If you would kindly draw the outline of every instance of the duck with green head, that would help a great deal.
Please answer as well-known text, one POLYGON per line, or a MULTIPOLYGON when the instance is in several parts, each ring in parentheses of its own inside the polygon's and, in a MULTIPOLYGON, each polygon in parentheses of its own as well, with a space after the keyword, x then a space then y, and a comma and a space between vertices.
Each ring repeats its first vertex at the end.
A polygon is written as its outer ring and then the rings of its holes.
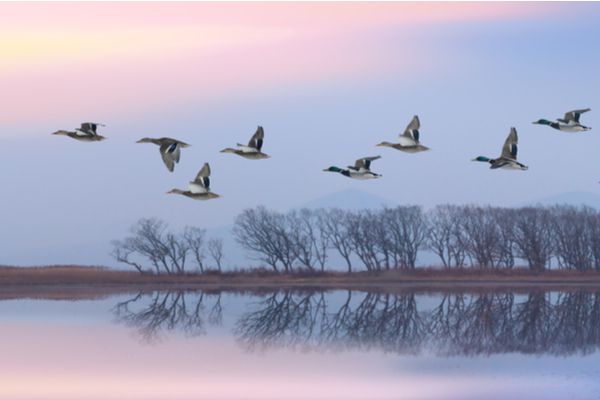
POLYGON ((566 113, 563 118, 560 118, 555 121, 550 121, 546 119, 540 119, 533 122, 533 124, 546 125, 560 131, 571 132, 583 132, 591 130, 591 127, 584 126, 580 122, 580 115, 591 110, 590 108, 583 109, 573 110, 566 113))
POLYGON ((380 158, 380 156, 375 156, 371 157, 367 157, 361 158, 356 161, 354 166, 349 166, 346 168, 340 168, 336 166, 332 166, 323 170, 323 171, 327 172, 331 172, 338 173, 342 175, 353 179, 362 180, 373 179, 380 178, 382 175, 372 172, 370 169, 371 162, 380 158))
POLYGON ((483 156, 479 156, 473 159, 472 161, 486 162, 490 164, 490 169, 500 169, 527 170, 529 167, 517 161, 518 143, 518 138, 516 129, 512 127, 503 147, 500 157, 494 159, 483 156))

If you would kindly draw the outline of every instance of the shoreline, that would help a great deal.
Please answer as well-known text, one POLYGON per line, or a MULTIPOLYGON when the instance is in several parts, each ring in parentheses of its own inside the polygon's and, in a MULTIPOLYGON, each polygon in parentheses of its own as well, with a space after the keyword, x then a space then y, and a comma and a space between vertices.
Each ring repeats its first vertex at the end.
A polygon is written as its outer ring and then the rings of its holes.
POLYGON ((293 273, 289 274, 259 271, 172 275, 143 275, 136 272, 116 270, 100 267, 68 266, 50 266, 46 267, 0 267, 0 300, 24 298, 67 299, 92 299, 122 294, 159 291, 193 291, 253 293, 257 294, 283 290, 318 291, 347 290, 393 293, 413 292, 424 293, 447 292, 478 292, 509 291, 526 293, 533 291, 564 291, 575 290, 600 291, 600 272, 584 272, 567 270, 534 272, 524 269, 501 271, 425 269, 412 271, 389 270, 376 273, 356 272, 352 273, 334 272, 293 273))

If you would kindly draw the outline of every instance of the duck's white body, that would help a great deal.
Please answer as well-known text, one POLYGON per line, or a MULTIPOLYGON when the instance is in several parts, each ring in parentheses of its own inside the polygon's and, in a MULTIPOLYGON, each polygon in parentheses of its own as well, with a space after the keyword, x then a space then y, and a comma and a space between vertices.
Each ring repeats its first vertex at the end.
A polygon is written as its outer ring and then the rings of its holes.
POLYGON ((191 193, 196 194, 207 193, 208 191, 207 189, 200 184, 194 182, 190 182, 188 185, 188 189, 191 193))
POLYGON ((420 143, 410 137, 401 135, 402 136, 398 136, 398 144, 400 144, 402 146, 408 147, 415 146, 419 144, 420 143))
POLYGON ((244 153, 257 153, 258 151, 256 148, 250 147, 246 145, 243 145, 238 143, 235 149, 244 153))
POLYGON ((79 137, 91 137, 96 135, 90 132, 84 131, 80 129, 75 129, 75 134, 79 137))
POLYGON ((498 159, 496 159, 494 164, 492 164, 490 168, 493 169, 519 170, 528 170, 528 166, 525 165, 515 160, 509 159, 502 157, 498 159))
POLYGON ((349 170, 349 177, 353 179, 360 180, 366 180, 379 178, 382 175, 376 174, 368 170, 363 170, 355 171, 349 170))
POLYGON ((575 124, 571 123, 567 124, 559 122, 558 124, 559 124, 558 130, 568 132, 582 132, 590 130, 591 128, 583 126, 584 125, 579 124, 575 124))

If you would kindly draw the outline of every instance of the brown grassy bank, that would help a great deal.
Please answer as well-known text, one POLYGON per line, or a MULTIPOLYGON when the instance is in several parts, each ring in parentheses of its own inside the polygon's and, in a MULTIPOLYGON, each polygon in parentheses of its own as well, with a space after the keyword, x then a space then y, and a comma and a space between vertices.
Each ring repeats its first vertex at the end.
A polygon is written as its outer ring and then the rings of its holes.
POLYGON ((244 292, 261 292, 285 289, 320 290, 344 289, 393 292, 406 291, 433 292, 439 291, 540 290, 572 290, 577 289, 600 290, 600 273, 592 271, 586 272, 566 270, 535 273, 525 269, 491 271, 463 269, 457 270, 426 268, 410 271, 393 270, 376 273, 358 272, 349 274, 340 272, 309 272, 286 274, 267 271, 253 271, 176 275, 142 275, 136 272, 123 271, 100 267, 70 266, 50 266, 46 267, 0 267, 0 298, 31 297, 56 298, 95 298, 120 293, 159 290, 222 290, 244 292))

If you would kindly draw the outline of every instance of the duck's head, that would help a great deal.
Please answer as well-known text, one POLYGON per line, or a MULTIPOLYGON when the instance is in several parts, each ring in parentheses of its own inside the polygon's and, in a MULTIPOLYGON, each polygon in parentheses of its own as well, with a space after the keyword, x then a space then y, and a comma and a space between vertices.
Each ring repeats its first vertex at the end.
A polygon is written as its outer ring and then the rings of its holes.
POLYGON ((338 173, 344 171, 340 168, 335 166, 331 166, 328 168, 322 170, 325 172, 336 172, 338 173))
POLYGON ((137 141, 136 143, 154 143, 154 139, 146 137, 144 138, 143 138, 137 141))
POLYGON ((174 188, 167 192, 167 194, 182 194, 185 192, 182 190, 174 188))
POLYGON ((226 148, 220 151, 222 153, 235 153, 235 149, 231 148, 226 148))
POLYGON ((66 136, 71 132, 69 132, 65 130, 59 130, 57 131, 52 133, 52 135, 61 135, 66 136))
POLYGON ((394 144, 386 141, 384 141, 380 143, 375 146, 382 147, 392 147, 393 145, 394 144))
POLYGON ((479 156, 471 160, 472 161, 486 162, 490 162, 491 160, 490 158, 483 156, 479 156))
POLYGON ((552 124, 552 122, 548 120, 544 119, 540 119, 538 120, 533 122, 533 124, 550 125, 552 124))

